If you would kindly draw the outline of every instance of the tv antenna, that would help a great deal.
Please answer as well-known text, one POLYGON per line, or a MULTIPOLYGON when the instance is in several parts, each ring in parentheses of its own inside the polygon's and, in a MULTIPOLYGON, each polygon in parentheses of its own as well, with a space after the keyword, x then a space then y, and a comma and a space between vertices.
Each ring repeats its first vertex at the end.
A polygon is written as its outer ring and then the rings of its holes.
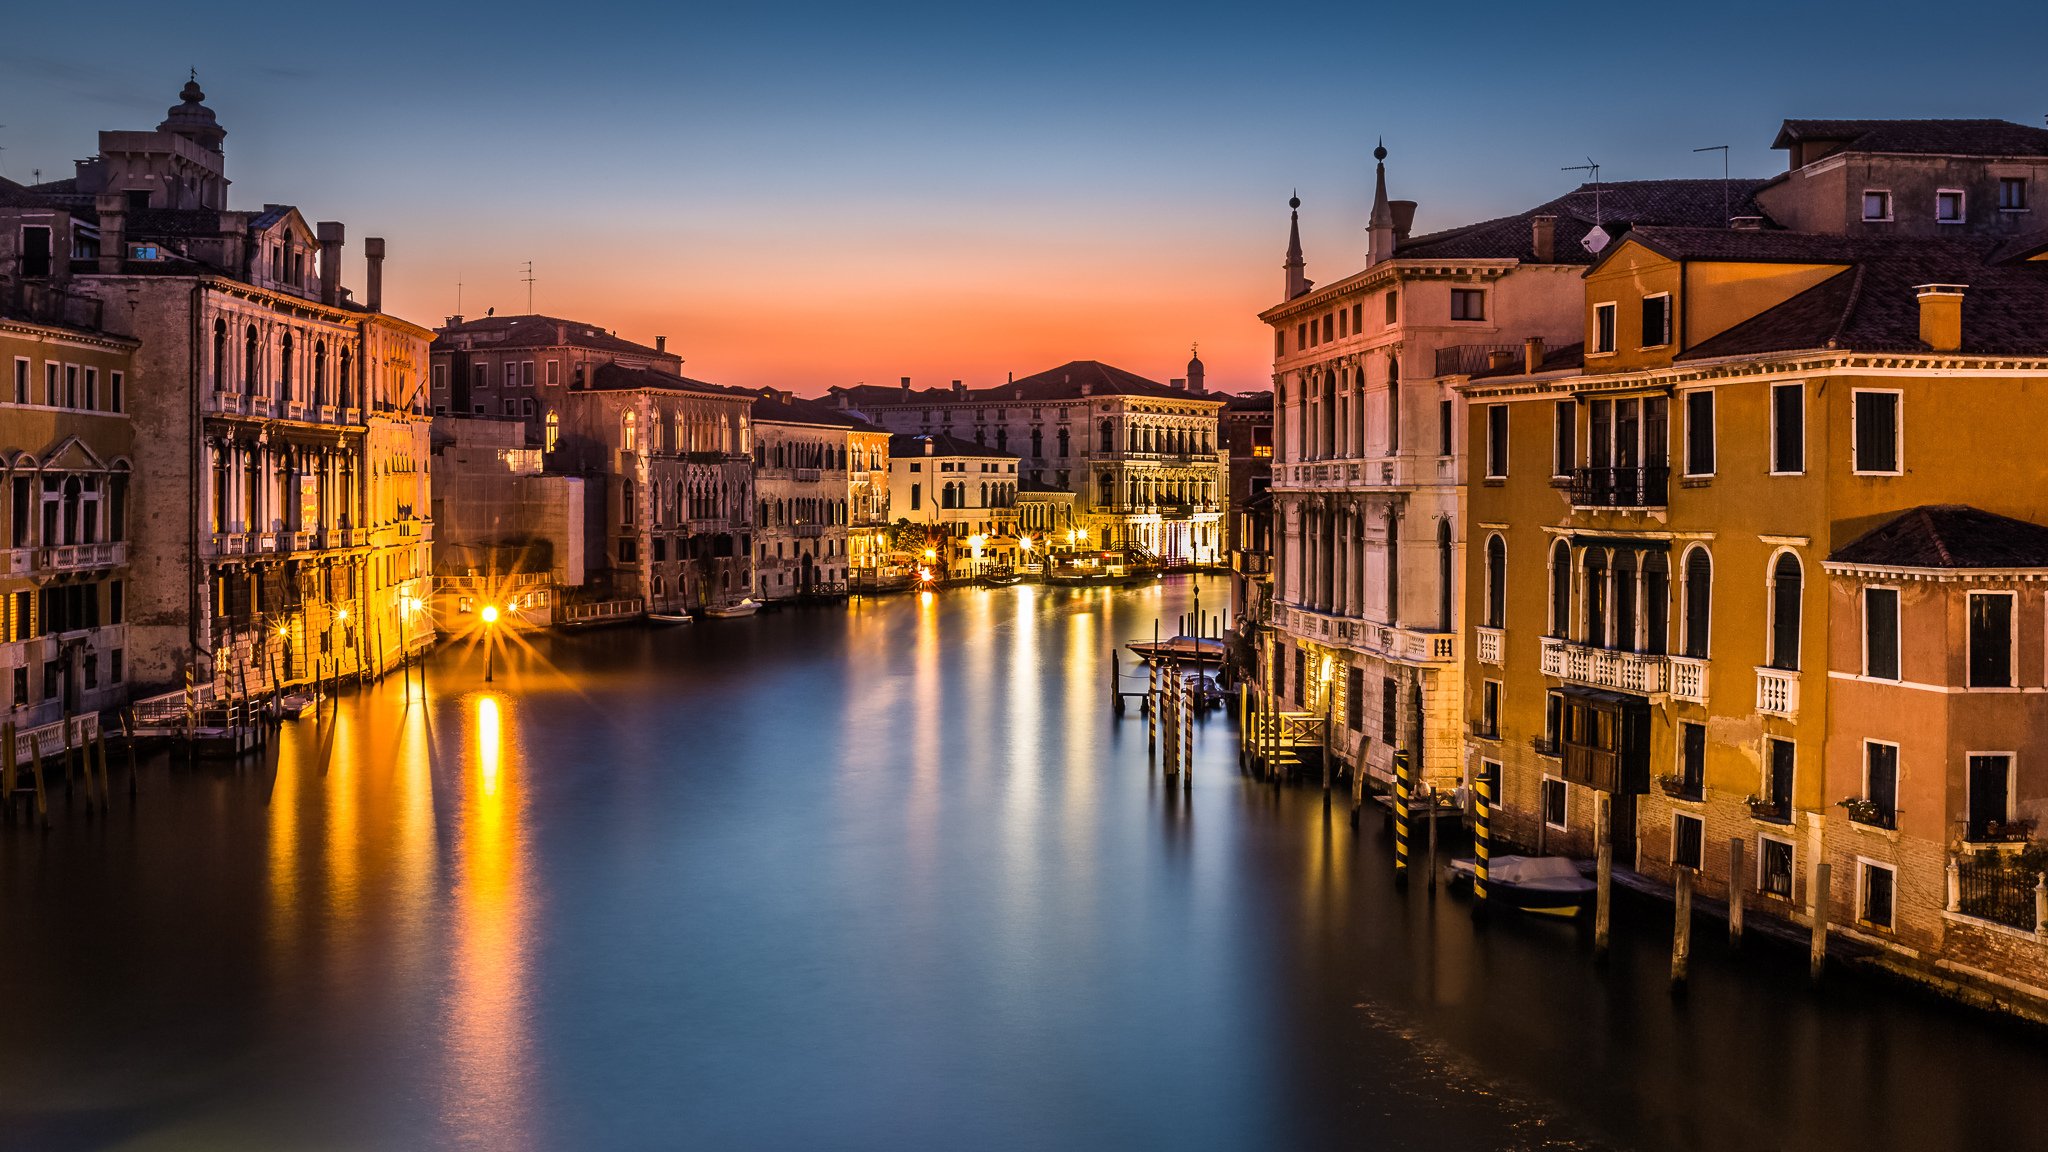
POLYGON ((533 315, 533 296, 535 279, 533 262, 529 260, 524 265, 526 274, 523 279, 527 286, 528 302, 528 313, 533 315))
POLYGON ((1700 147, 1693 149, 1693 153, 1698 153, 1718 151, 1722 154, 1723 162, 1724 221, 1732 219, 1732 206, 1730 190, 1729 161, 1729 146, 1725 145, 1700 147))
POLYGON ((1606 247, 1610 239, 1603 227, 1601 196, 1600 165, 1589 156, 1585 165, 1563 166, 1562 171, 1588 171, 1594 186, 1595 204, 1595 225, 1580 242, 1587 251, 1596 255, 1606 247))

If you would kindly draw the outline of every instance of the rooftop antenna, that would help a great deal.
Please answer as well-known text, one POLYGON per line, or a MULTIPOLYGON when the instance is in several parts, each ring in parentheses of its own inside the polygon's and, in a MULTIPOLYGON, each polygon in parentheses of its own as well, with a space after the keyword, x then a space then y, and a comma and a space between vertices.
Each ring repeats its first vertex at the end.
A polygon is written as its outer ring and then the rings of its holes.
POLYGON ((533 285, 535 281, 533 262, 529 260, 525 264, 526 275, 523 279, 527 285, 528 297, 528 314, 533 314, 533 285))
POLYGON ((460 271, 458 271, 457 294, 457 306, 455 312, 456 315, 462 315, 462 306, 463 284, 460 271))
POLYGON ((1730 192, 1729 159, 1729 146, 1725 145, 1700 147, 1693 149, 1694 153, 1718 151, 1722 153, 1724 170, 1723 177, 1724 207, 1724 220, 1732 220, 1732 205, 1730 192))
POLYGON ((1585 165, 1562 167, 1563 171, 1589 171, 1594 187, 1595 197, 1595 225, 1581 241, 1581 246, 1596 256, 1608 243, 1610 238, 1602 226, 1600 165, 1589 156, 1585 165))

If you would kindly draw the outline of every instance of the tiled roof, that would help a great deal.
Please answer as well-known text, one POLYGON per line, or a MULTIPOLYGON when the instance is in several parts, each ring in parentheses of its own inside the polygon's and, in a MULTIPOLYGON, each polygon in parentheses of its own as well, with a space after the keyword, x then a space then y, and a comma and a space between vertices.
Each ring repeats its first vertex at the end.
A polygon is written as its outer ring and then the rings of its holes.
POLYGON ((625 391, 645 389, 707 393, 731 397, 746 397, 754 394, 650 368, 635 368, 612 363, 603 363, 591 373, 590 391, 625 391))
POLYGON ((1044 495, 1053 496, 1074 497, 1075 493, 1070 489, 1033 479, 1027 475, 1018 481, 1018 492, 1020 496, 1044 495))
POLYGON ((891 435, 889 449, 891 458, 923 457, 926 453, 924 444, 928 441, 932 444, 932 456, 958 456, 1009 459, 1018 459, 1016 454, 991 448, 943 433, 913 434, 899 434, 891 435))
POLYGON ((1229 397, 1224 403, 1224 412, 1272 412, 1274 400, 1272 391, 1258 391, 1244 393, 1229 397))
POLYGON ((1219 394, 1195 393, 1172 387, 1096 360, 1078 360, 1000 385, 956 390, 945 388, 912 389, 907 395, 901 388, 871 385, 832 388, 831 392, 856 407, 917 407, 961 403, 979 404, 1000 401, 1028 403, 1076 399, 1084 396, 1127 395, 1218 402, 1224 398, 1219 394))
POLYGON ((1860 120, 1787 119, 1771 147, 1783 150, 1803 141, 1846 142, 1841 151, 1902 154, 1938 154, 1988 156, 2048 156, 2048 130, 1997 119, 1860 120))
POLYGON ((1411 238, 1397 246, 1396 259, 1516 259, 1534 263, 1533 218, 1546 215, 1556 217, 1553 262, 1568 264, 1591 264, 1595 258, 1581 243, 1596 222, 1612 237, 1645 225, 1724 227, 1729 217, 1762 216, 1753 194, 1767 182, 1751 179, 1613 181, 1597 186, 1588 183, 1562 196, 1518 214, 1411 238))
POLYGON ((756 397, 752 409, 752 416, 758 422, 844 427, 864 431, 882 431, 878 427, 847 412, 821 402, 799 398, 773 389, 759 389, 753 393, 756 397))
POLYGON ((2048 567, 2048 526, 1999 515, 1966 504, 1925 505, 1903 512, 1838 549, 1828 558, 1834 562, 1877 567, 1983 569, 2048 567))
POLYGON ((475 337, 474 346, 479 350, 489 348, 535 348, 569 346, 640 355, 673 357, 673 354, 621 338, 597 326, 584 322, 541 315, 489 316, 467 320, 437 329, 437 336, 464 335, 475 337))
POLYGON ((221 213, 206 209, 145 209, 127 213, 124 219, 124 233, 130 237, 214 237, 222 234, 221 213))
MULTIPOLYGON (((1680 361, 1816 349, 1912 352, 1927 351, 1919 335, 1918 285, 1963 284, 1961 353, 1989 355, 2034 355, 2048 352, 2048 265, 1993 262, 2002 246, 1998 240, 1978 238, 1840 237, 1826 239, 1840 251, 1845 271, 1683 352, 1680 361)), ((1822 251, 1815 238, 1765 232, 1810 255, 1822 251)))

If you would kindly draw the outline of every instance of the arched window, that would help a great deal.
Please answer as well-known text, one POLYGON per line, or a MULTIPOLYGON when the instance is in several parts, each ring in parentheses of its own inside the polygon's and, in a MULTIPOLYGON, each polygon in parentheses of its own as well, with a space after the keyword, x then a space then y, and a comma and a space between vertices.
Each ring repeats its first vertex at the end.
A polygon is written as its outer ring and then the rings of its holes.
POLYGON ((1622 651, 1635 651, 1637 614, 1636 585, 1637 561, 1634 551, 1622 551, 1616 558, 1614 566, 1613 618, 1611 632, 1611 646, 1622 651))
POLYGON ((1606 616, 1606 600, 1607 566, 1605 553, 1597 549, 1587 549, 1584 562, 1584 592, 1582 598, 1584 608, 1583 639, 1585 643, 1595 647, 1607 647, 1606 616))
POLYGON ((294 341, 291 334, 288 330, 280 338, 280 363, 279 374, 281 390, 288 401, 292 396, 293 378, 294 341))
POLYGON ((1450 522, 1446 517, 1438 520, 1437 543, 1439 554, 1439 631, 1453 631, 1453 543, 1450 522))
POLYGON ((1030 434, 1031 456, 1035 458, 1043 457, 1042 430, 1034 428, 1030 434))
POLYGON ((1504 627, 1505 610, 1506 548, 1504 539, 1498 534, 1489 536, 1486 547, 1486 568, 1487 584, 1486 617, 1485 626, 1496 629, 1504 627))
POLYGON ((1550 599, 1549 636, 1563 640, 1569 636, 1571 586, 1571 559, 1569 543, 1561 539, 1552 546, 1550 561, 1550 599))
POLYGON ((245 393, 250 396, 258 395, 259 387, 260 346, 256 327, 252 324, 247 327, 245 339, 244 360, 245 393))
POLYGON ((1106 453, 1112 451, 1113 433, 1113 421, 1108 418, 1104 418, 1099 421, 1098 429, 1099 437, 1099 451, 1106 453))
POLYGON ((1799 666, 1801 611, 1802 569, 1796 554, 1784 552, 1777 557, 1771 577, 1771 641, 1770 666, 1782 670, 1797 670, 1799 666))
POLYGON ((352 357, 350 349, 343 347, 340 356, 340 370, 336 387, 339 405, 343 407, 357 407, 354 398, 352 367, 352 357))
POLYGON ((981 499, 980 507, 989 507, 989 488, 987 482, 983 481, 980 489, 981 499))
POLYGON ((313 356, 313 405, 318 406, 328 403, 327 394, 326 351, 324 341, 317 341, 313 356))
POLYGON ((630 411, 623 413, 621 438, 622 450, 630 452, 637 451, 638 432, 637 425, 637 413, 630 411))
POLYGON ((545 415, 544 424, 545 433, 544 446, 544 451, 551 452, 555 451, 558 445, 560 433, 560 416, 551 408, 545 415))
POLYGON ((216 319, 213 329, 212 360, 213 386, 216 391, 225 391, 227 386, 228 329, 224 319, 216 319))
POLYGON ((1070 437, 1069 430, 1063 427, 1058 430, 1057 437, 1058 456, 1064 458, 1070 455, 1070 437))
POLYGON ((1644 556, 1642 565, 1644 637, 1643 651, 1656 655, 1664 655, 1668 649, 1669 571, 1668 561, 1664 553, 1652 551, 1644 556))
POLYGON ((1712 568, 1710 555, 1705 547, 1696 546, 1687 553, 1684 566, 1684 633, 1683 656, 1706 659, 1709 651, 1712 568))

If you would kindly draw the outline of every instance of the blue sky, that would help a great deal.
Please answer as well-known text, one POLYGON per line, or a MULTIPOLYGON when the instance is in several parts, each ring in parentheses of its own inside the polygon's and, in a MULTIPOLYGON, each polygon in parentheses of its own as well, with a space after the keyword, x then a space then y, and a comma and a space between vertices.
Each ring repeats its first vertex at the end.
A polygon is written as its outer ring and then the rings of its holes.
POLYGON ((2038 125, 2048 107, 2034 54, 2048 38, 2048 4, 1949 19, 1927 6, 1876 1, 1854 5, 1701 6, 1373 5, 698 6, 214 6, 203 15, 161 4, 11 12, 0 60, 0 175, 64 175, 101 129, 153 126, 193 66, 225 128, 236 206, 284 200, 364 235, 389 238, 388 304, 418 321, 464 312, 525 310, 521 264, 535 262, 537 308, 588 319, 640 338, 666 333, 694 375, 812 392, 854 380, 993 381, 1075 358, 1100 358, 1159 378, 1177 374, 1196 339, 1219 386, 1267 380, 1269 340, 1254 315, 1278 293, 1288 191, 1300 188, 1310 276, 1328 283, 1361 262, 1374 140, 1385 135, 1393 195, 1420 201, 1420 230, 1519 210, 1578 182, 1559 168, 1594 156, 1608 179, 1719 175, 1720 157, 1691 149, 1729 143, 1736 175, 1769 175, 1784 164, 1767 146, 1785 116, 1998 116, 2038 125))

